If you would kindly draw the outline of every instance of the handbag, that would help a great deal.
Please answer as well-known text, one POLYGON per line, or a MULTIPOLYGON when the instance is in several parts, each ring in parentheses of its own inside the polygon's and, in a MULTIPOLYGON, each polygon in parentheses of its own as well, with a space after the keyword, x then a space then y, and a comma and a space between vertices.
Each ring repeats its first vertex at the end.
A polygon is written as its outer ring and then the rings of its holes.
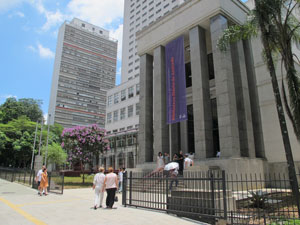
POLYGON ((117 202, 118 202, 118 196, 115 196, 114 201, 117 202))

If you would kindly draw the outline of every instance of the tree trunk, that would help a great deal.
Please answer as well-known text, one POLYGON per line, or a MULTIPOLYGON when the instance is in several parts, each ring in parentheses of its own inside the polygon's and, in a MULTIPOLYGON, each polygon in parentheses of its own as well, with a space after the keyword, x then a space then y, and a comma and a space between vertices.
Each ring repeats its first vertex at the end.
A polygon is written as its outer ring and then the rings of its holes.
MULTIPOLYGON (((266 56, 267 63, 268 69, 270 73, 272 86, 276 102, 276 107, 283 141, 286 157, 288 168, 289 177, 290 183, 294 197, 296 200, 299 215, 300 215, 299 194, 298 183, 295 168, 292 151, 287 127, 286 122, 285 116, 281 99, 279 87, 276 75, 276 72, 272 56, 272 52, 269 45, 268 36, 269 34, 265 26, 266 21, 262 21, 263 16, 260 16, 259 25, 261 30, 262 40, 266 56)), ((260 5, 256 3, 260 0, 255 0, 256 8, 260 5)))
POLYGON ((82 182, 84 185, 85 181, 84 170, 84 165, 82 161, 81 162, 81 172, 83 176, 82 178, 82 182))

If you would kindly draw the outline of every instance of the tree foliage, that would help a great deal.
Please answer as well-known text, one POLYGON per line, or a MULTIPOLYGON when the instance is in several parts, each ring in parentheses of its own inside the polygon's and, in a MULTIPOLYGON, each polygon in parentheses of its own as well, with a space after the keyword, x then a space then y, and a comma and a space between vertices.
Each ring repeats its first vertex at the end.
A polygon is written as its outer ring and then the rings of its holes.
MULTIPOLYGON (((50 162, 51 163, 60 166, 66 163, 67 155, 67 154, 62 148, 60 144, 53 142, 52 143, 48 145, 47 158, 47 164, 48 166, 50 162)), ((45 145, 42 149, 42 153, 45 158, 46 149, 46 146, 45 145)))
POLYGON ((19 99, 19 101, 15 100, 17 99, 13 97, 9 98, 7 98, 5 102, 0 106, 0 112, 1 110, 0 117, 0 122, 5 123, 9 123, 7 122, 14 120, 12 119, 17 119, 21 116, 25 116, 29 118, 30 120, 35 122, 42 119, 43 114, 41 108, 42 101, 40 100, 36 100, 31 98, 27 98, 19 99))

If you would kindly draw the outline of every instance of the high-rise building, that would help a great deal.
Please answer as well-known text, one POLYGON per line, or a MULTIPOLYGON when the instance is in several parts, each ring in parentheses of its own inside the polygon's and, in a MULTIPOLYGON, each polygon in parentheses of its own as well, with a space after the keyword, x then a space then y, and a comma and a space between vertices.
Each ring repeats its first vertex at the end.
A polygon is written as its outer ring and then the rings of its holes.
POLYGON ((122 72, 121 70, 122 78, 122 83, 139 76, 139 57, 137 54, 136 33, 168 13, 182 4, 186 0, 125 0, 124 9, 123 41, 122 58, 122 72))
POLYGON ((66 128, 81 125, 97 124, 103 128, 105 123, 106 97, 106 91, 115 86, 116 65, 117 53, 117 41, 109 37, 109 31, 75 18, 70 22, 65 22, 59 29, 52 82, 49 109, 49 120, 50 124, 57 123, 66 128))

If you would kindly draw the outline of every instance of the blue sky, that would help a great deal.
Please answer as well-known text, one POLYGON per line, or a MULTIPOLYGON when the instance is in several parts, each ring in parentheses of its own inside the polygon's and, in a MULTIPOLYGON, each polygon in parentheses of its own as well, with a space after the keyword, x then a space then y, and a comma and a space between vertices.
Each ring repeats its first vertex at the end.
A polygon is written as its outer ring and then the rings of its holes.
POLYGON ((7 97, 14 96, 18 98, 33 98, 43 100, 42 108, 45 115, 48 110, 51 83, 55 53, 58 28, 65 20, 70 20, 74 17, 81 19, 107 29, 111 31, 111 36, 119 41, 117 78, 117 82, 120 82, 120 74, 123 21, 123 0, 19 0, 0 0, 0 25, 1 29, 0 56, 0 105, 4 102, 7 97))

